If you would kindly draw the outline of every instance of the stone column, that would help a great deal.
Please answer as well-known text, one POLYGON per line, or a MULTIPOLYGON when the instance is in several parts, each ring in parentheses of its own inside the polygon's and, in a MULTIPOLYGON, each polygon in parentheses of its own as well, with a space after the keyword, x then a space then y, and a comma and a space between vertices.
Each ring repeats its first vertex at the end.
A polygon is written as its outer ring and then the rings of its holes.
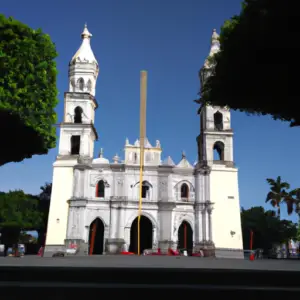
POLYGON ((124 237, 124 213, 125 213, 124 209, 124 205, 122 205, 122 200, 124 200, 120 197, 114 197, 112 201, 110 217, 111 217, 111 225, 110 236, 107 238, 106 243, 106 253, 111 254, 119 254, 122 250, 123 252, 125 242, 124 237))
POLYGON ((74 197, 78 197, 79 196, 79 192, 78 191, 80 187, 80 171, 77 169, 75 169, 74 172, 74 180, 73 191, 73 195, 74 197))
POLYGON ((206 242, 207 240, 207 232, 206 211, 205 209, 202 209, 201 213, 202 215, 202 238, 201 242, 206 242))
POLYGON ((125 223, 124 225, 124 218, 125 212, 124 207, 121 206, 119 209, 119 213, 118 230, 118 237, 120 238, 124 238, 124 229, 126 225, 125 223))
MULTIPOLYGON (((74 238, 73 234, 74 232, 73 226, 74 222, 74 207, 73 207, 69 205, 68 214, 68 222, 66 236, 67 239, 72 238, 74 238)), ((69 200, 69 204, 70 202, 71 201, 73 200, 69 200)))
POLYGON ((176 230, 174 222, 174 215, 173 211, 176 206, 175 202, 168 202, 160 201, 158 202, 159 208, 159 224, 157 230, 160 230, 160 233, 157 234, 159 239, 158 242, 158 248, 160 248, 162 252, 167 252, 168 248, 172 248, 172 249, 176 248, 177 242, 177 237, 173 236, 176 230))
POLYGON ((158 244, 157 241, 157 228, 153 226, 153 236, 152 245, 153 249, 156 249, 158 244))
POLYGON ((194 207, 195 211, 195 229, 194 227, 195 237, 194 242, 197 244, 203 240, 203 232, 202 215, 201 204, 197 203, 196 202, 194 207))
POLYGON ((207 235, 207 240, 205 241, 204 248, 204 255, 207 256, 215 256, 215 246, 213 242, 212 229, 212 216, 211 218, 213 207, 212 208, 213 204, 209 201, 206 202, 206 207, 205 211, 207 218, 207 225, 208 230, 207 235))
MULTIPOLYGON (((212 242, 213 241, 212 236, 212 215, 211 217, 212 213, 212 208, 210 207, 207 208, 208 218, 208 241, 212 242)), ((210 203, 209 205, 211 205, 210 203)))
POLYGON ((200 161, 196 167, 197 174, 196 181, 196 191, 195 216, 197 220, 197 227, 196 231, 195 231, 197 235, 196 239, 195 248, 196 251, 203 248, 207 242, 208 238, 208 223, 205 202, 210 198, 209 181, 209 176, 211 169, 204 161, 200 161))
POLYGON ((117 217, 118 212, 113 202, 113 199, 111 199, 110 208, 110 231, 109 238, 116 238, 118 233, 118 224, 117 219, 118 221, 118 215, 117 217))

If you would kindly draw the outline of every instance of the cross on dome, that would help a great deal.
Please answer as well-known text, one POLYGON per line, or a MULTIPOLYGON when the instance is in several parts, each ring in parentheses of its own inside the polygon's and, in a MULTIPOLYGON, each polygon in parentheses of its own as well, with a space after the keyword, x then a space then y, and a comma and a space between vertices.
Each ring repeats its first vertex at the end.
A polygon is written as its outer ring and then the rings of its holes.
POLYGON ((85 23, 84 28, 84 29, 81 35, 82 39, 89 38, 93 37, 92 36, 92 35, 89 31, 87 27, 87 23, 85 23))
POLYGON ((103 158, 103 148, 100 148, 99 157, 99 158, 103 158))

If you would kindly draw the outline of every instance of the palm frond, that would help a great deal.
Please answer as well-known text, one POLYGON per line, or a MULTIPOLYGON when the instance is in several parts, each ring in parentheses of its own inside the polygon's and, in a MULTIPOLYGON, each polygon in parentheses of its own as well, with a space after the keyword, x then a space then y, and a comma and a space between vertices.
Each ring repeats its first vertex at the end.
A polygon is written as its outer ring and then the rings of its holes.
POLYGON ((274 179, 268 178, 265 180, 271 185, 275 185, 276 183, 274 179))
POLYGON ((293 213, 294 209, 294 202, 291 198, 290 200, 286 201, 285 202, 287 206, 287 211, 288 215, 291 215, 293 213))
POLYGON ((286 182, 282 182, 280 185, 281 188, 284 189, 290 189, 290 184, 286 182))
POLYGON ((274 191, 273 193, 272 191, 268 193, 265 201, 266 203, 271 200, 275 198, 275 196, 274 191))
POLYGON ((296 198, 300 199, 300 188, 297 188, 289 192, 290 196, 292 196, 296 198))

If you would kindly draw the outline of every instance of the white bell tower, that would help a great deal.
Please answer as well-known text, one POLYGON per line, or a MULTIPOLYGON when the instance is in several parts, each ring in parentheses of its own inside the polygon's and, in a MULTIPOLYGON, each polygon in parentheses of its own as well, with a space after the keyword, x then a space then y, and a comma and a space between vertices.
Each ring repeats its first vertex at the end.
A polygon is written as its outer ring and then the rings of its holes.
POLYGON ((95 112, 98 105, 95 98, 96 81, 99 73, 99 68, 98 63, 91 48, 90 41, 92 35, 88 30, 86 24, 84 30, 81 35, 82 39, 82 43, 80 47, 69 63, 69 91, 65 93, 64 118, 62 125, 61 123, 59 150, 59 156, 79 155, 86 158, 93 158, 94 152, 94 142, 97 138, 97 133, 94 126, 95 112))
POLYGON ((82 39, 82 43, 80 47, 69 63, 69 91, 64 94, 64 112, 63 121, 60 125, 60 137, 57 158, 53 165, 53 172, 52 191, 48 222, 46 241, 45 254, 64 249, 66 236, 68 215, 68 200, 72 197, 73 189, 73 167, 78 163, 78 159, 85 160, 92 160, 94 153, 94 143, 97 138, 97 133, 94 126, 95 112, 98 106, 95 97, 96 82, 99 72, 99 68, 98 63, 91 48, 90 41, 92 36, 86 25, 81 35, 82 39))
MULTIPOLYGON (((204 162, 209 166, 216 164, 225 164, 229 166, 233 166, 233 132, 231 128, 231 115, 229 109, 214 106, 202 106, 200 110, 200 127, 201 133, 198 138, 198 145, 199 161, 204 162)), ((199 73, 201 88, 205 81, 210 75, 214 67, 210 60, 211 57, 220 50, 219 36, 214 29, 212 36, 210 53, 199 73)))
MULTIPOLYGON (((229 108, 202 105, 199 111, 200 117, 200 134, 197 138, 198 148, 198 163, 195 168, 196 178, 196 191, 195 212, 196 224, 195 228, 196 238, 196 242, 199 246, 214 249, 216 257, 225 257, 244 258, 241 225, 238 180, 238 169, 234 166, 233 151, 233 132, 231 126, 231 116, 229 108)), ((214 29, 211 40, 211 47, 209 55, 199 73, 200 80, 202 88, 206 80, 212 73, 214 69, 214 64, 211 57, 220 50, 219 36, 214 29)))

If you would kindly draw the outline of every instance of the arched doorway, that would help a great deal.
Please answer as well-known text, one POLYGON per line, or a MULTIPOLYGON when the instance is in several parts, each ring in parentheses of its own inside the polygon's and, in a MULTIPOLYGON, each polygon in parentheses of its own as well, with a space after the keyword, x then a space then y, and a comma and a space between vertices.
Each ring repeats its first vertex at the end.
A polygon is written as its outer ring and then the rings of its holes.
POLYGON ((193 247, 193 231, 190 224, 188 222, 184 221, 183 221, 179 227, 178 232, 178 249, 185 249, 187 250, 189 255, 193 254, 192 253, 193 247))
POLYGON ((103 254, 104 246, 104 225, 102 221, 98 218, 97 218, 91 223, 90 227, 89 236, 89 255, 99 255, 103 254))
MULTIPOLYGON (((153 233, 153 226, 151 221, 147 217, 143 216, 141 216, 140 223, 140 254, 142 254, 145 249, 152 249, 153 233)), ((138 252, 138 216, 132 223, 130 233, 130 244, 129 251, 137 254, 138 252)))

